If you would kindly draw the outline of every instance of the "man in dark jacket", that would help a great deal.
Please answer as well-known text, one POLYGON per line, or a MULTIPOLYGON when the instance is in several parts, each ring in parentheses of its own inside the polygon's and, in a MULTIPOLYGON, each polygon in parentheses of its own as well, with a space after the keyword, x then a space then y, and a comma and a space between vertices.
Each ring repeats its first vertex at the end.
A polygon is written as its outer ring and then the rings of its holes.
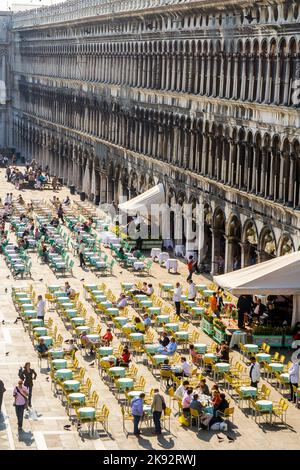
POLYGON ((6 390, 4 384, 2 380, 0 378, 0 414, 1 412, 2 403, 3 399, 3 396, 6 390))
POLYGON ((245 314, 246 314, 250 315, 252 311, 253 305, 253 300, 251 295, 241 295, 238 300, 237 304, 238 312, 238 327, 243 329, 244 325, 244 318, 245 314))

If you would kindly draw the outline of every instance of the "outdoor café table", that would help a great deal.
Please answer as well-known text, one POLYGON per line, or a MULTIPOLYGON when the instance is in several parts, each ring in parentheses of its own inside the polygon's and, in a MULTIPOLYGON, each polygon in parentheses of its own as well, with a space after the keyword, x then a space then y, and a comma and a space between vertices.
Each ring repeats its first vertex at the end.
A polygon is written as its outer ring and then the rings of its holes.
POLYGON ((37 313, 36 310, 24 310, 22 314, 27 318, 35 318, 37 317, 37 313))
POLYGON ((171 330, 175 332, 177 332, 179 329, 179 323, 175 323, 171 322, 173 323, 167 323, 165 326, 165 327, 167 330, 171 330))
POLYGON ((284 368, 284 365, 280 363, 272 362, 270 363, 269 364, 270 369, 271 367, 272 372, 282 372, 284 368))
POLYGON ((30 297, 28 293, 26 292, 18 292, 14 293, 14 296, 19 299, 22 298, 26 299, 30 299, 30 297))
POLYGON ((29 322, 29 323, 31 327, 31 328, 38 327, 42 327, 43 325, 43 320, 41 319, 37 319, 38 318, 34 319, 30 319, 29 322))
POLYGON ((242 406, 243 404, 244 399, 248 399, 255 398, 257 395, 257 388, 249 386, 243 386, 239 388, 240 395, 239 398, 239 406, 242 406))
POLYGON ((176 274, 177 272, 178 264, 178 260, 176 259, 168 259, 166 262, 166 267, 169 273, 172 268, 176 274))
POLYGON ((256 354, 256 358, 259 363, 263 362, 267 362, 270 363, 271 361, 272 356, 270 354, 262 353, 258 353, 260 354, 256 354))
POLYGON ((88 419, 92 421, 89 423, 93 425, 89 428, 89 430, 90 435, 92 435, 94 431, 94 421, 96 413, 96 412, 95 408, 91 407, 80 407, 78 410, 79 417, 83 419, 88 419))
POLYGON ((153 419, 152 414, 151 405, 144 404, 143 407, 143 413, 144 411, 143 417, 143 421, 141 421, 146 423, 144 424, 148 427, 152 426, 152 421, 153 419))
POLYGON ((217 359, 217 357, 215 353, 205 353, 204 356, 204 358, 209 358, 214 360, 215 362, 217 359))
POLYGON ((133 288, 134 287, 134 283, 121 283, 122 290, 127 291, 133 288))
POLYGON ((51 356, 52 359, 63 359, 64 355, 64 351, 62 349, 58 348, 53 348, 48 351, 51 356))
POLYGON ((59 285, 50 285, 48 286, 47 287, 48 291, 52 292, 53 293, 59 291, 62 295, 61 286, 59 285))
POLYGON ((154 354, 158 352, 160 347, 160 345, 152 344, 146 344, 144 348, 146 353, 150 354, 154 354))
POLYGON ((116 365, 117 359, 115 356, 111 355, 107 356, 105 356, 101 357, 101 362, 107 362, 111 363, 111 367, 112 366, 116 365))
POLYGON ((169 323, 170 319, 170 316, 168 315, 158 315, 156 318, 156 322, 159 324, 169 323))
MULTIPOLYGON (((256 405, 259 409, 259 411, 267 414, 268 412, 269 414, 269 418, 271 423, 272 415, 273 405, 272 401, 268 400, 258 400, 257 402, 256 400, 256 405)), ((257 414, 255 410, 255 419, 256 421, 257 414)))
POLYGON ((204 292, 203 293, 204 297, 208 297, 212 295, 213 295, 214 291, 215 292, 214 290, 206 289, 202 291, 204 292))
POLYGON ((143 300, 139 302, 140 307, 143 308, 148 308, 153 306, 153 302, 150 300, 143 300))
POLYGON ((111 302, 109 301, 102 301, 104 302, 100 302, 101 307, 103 307, 103 308, 108 310, 109 309, 113 307, 111 302))
POLYGON ((80 389, 80 381, 76 380, 65 380, 63 383, 64 386, 67 391, 76 392, 80 389))
POLYGON ((96 303, 100 302, 99 303, 107 300, 106 296, 104 295, 96 294, 98 295, 93 296, 92 298, 96 303))
POLYGON ((151 258, 154 260, 159 257, 160 253, 161 253, 161 249, 159 248, 152 248, 151 251, 151 258))
POLYGON ((167 357, 167 355, 157 354, 156 353, 153 357, 154 362, 157 366, 158 365, 164 362, 164 361, 167 357))
POLYGON ((48 347, 52 345, 53 343, 53 338, 50 336, 40 336, 39 339, 43 339, 46 346, 48 347))
POLYGON ((24 310, 34 310, 34 305, 30 303, 25 303, 27 304, 21 304, 21 308, 24 310))
POLYGON ((120 378, 116 380, 117 385, 120 390, 124 390, 133 388, 134 383, 134 379, 133 378, 125 377, 127 378, 123 377, 125 378, 120 378))
POLYGON ((181 295, 180 300, 182 302, 184 302, 188 300, 187 296, 185 295, 181 295))
POLYGON ((207 289, 207 286, 204 284, 196 284, 196 287, 195 285, 197 292, 201 292, 207 289))
POLYGON ((34 334, 39 337, 39 336, 43 336, 47 335, 47 328, 43 327, 35 327, 33 330, 34 334))
POLYGON ((169 261, 169 253, 167 252, 161 252, 158 256, 159 264, 167 263, 166 262, 168 259, 169 261))
POLYGON ((232 366, 228 363, 224 363, 220 362, 221 363, 216 363, 214 367, 214 377, 219 374, 223 376, 223 374, 229 371, 231 367, 232 366))
POLYGON ((133 264, 134 270, 138 270, 136 271, 144 269, 145 264, 143 263, 145 262, 139 261, 135 261, 133 264))
POLYGON ((106 309, 106 313, 111 316, 115 317, 118 316, 120 312, 118 308, 110 307, 106 309))
POLYGON ((196 306, 197 305, 195 301, 187 300, 183 302, 185 308, 186 307, 188 309, 190 309, 196 306))
POLYGON ((109 374, 115 377, 124 377, 126 372, 126 368, 124 367, 120 367, 116 366, 118 367, 113 367, 109 368, 109 374))
POLYGON ((204 313, 205 309, 206 308, 202 307, 193 306, 190 310, 191 314, 196 317, 200 316, 204 313))
POLYGON ((98 334, 88 334, 86 335, 89 341, 93 343, 95 343, 95 344, 100 342, 100 335, 98 334))
POLYGON ((177 364, 171 366, 171 371, 175 374, 182 374, 183 372, 183 370, 181 366, 179 365, 175 365, 177 364))
POLYGON ((189 335, 188 331, 177 331, 176 333, 175 331, 175 336, 177 340, 183 340, 181 341, 186 340, 187 342, 189 335))
POLYGON ((70 302, 63 302, 59 304, 66 310, 67 309, 71 309, 75 308, 75 304, 70 302))
POLYGON ((102 356, 107 356, 112 354, 113 352, 113 347, 107 346, 103 346, 105 347, 100 347, 98 350, 99 355, 102 356))
POLYGON ((162 292, 167 292, 173 289, 173 285, 168 283, 163 283, 165 284, 160 284, 160 291, 162 295, 162 292))
POLYGON ((140 333, 130 333, 129 335, 129 339, 132 341, 138 341, 143 342, 144 340, 144 334, 140 333))
POLYGON ((66 309, 65 312, 68 318, 71 318, 69 319, 76 317, 78 313, 78 310, 76 309, 66 309))
POLYGON ((85 332, 85 333, 89 333, 90 329, 87 325, 84 325, 76 327, 76 332, 79 336, 80 335, 85 332))
POLYGON ((68 294, 60 289, 53 291, 53 295, 58 298, 68 298, 68 294))
POLYGON ((63 359, 55 359, 53 360, 52 360, 51 364, 53 367, 53 368, 57 370, 62 369, 66 369, 67 367, 67 360, 63 359))
POLYGON ((194 346, 195 351, 200 354, 205 354, 207 349, 207 345, 203 343, 195 343, 194 346))
POLYGON ((126 323, 122 328, 123 332, 125 330, 131 330, 131 332, 134 332, 135 330, 135 326, 131 323, 126 323))
POLYGON ((72 324, 79 327, 80 326, 84 326, 86 321, 87 320, 83 317, 73 317, 71 320, 72 324))
POLYGON ((161 312, 161 307, 148 307, 147 310, 148 314, 152 317, 152 316, 159 315, 161 312))
POLYGON ((138 294, 134 296, 134 299, 138 302, 142 301, 143 300, 148 300, 148 296, 144 294, 138 294))
POLYGON ((85 394, 76 392, 75 392, 68 394, 68 398, 69 398, 71 402, 76 402, 80 404, 80 405, 84 405, 86 397, 85 398, 85 394))
POLYGON ((62 380, 71 380, 73 376, 73 373, 71 369, 64 368, 66 369, 60 369, 56 371, 55 375, 57 379, 62 380))
POLYGON ((256 352, 257 354, 258 349, 258 345, 254 344, 245 344, 244 347, 247 352, 255 354, 256 352))
POLYGON ((240 343, 245 344, 247 338, 247 334, 246 333, 239 330, 234 330, 231 336, 229 347, 232 348, 236 345, 239 346, 240 343))
POLYGON ((120 326, 122 327, 123 326, 128 322, 128 318, 126 317, 120 316, 116 316, 118 317, 114 317, 115 322, 120 326))
POLYGON ((131 390, 133 391, 129 391, 127 394, 128 400, 131 400, 136 397, 139 397, 142 392, 139 390, 140 391, 136 390, 131 390))

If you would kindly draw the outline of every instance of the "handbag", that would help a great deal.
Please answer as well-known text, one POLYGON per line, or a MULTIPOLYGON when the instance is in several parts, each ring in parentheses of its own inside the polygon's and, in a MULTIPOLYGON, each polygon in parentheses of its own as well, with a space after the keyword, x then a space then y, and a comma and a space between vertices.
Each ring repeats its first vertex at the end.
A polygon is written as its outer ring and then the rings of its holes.
MULTIPOLYGON (((28 406, 28 398, 24 395, 23 394, 19 389, 20 388, 16 387, 17 392, 25 399, 25 403, 24 405, 26 409, 28 406)), ((14 405, 15 406, 16 406, 15 402, 14 405)))

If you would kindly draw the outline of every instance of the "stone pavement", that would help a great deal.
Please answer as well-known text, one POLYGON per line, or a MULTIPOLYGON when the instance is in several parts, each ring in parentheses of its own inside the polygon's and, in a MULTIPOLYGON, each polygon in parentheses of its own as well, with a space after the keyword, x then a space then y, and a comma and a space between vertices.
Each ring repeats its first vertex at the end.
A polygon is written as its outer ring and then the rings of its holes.
MULTIPOLYGON (((46 379, 48 371, 44 368, 38 369, 37 358, 28 335, 24 330, 20 322, 14 324, 16 313, 10 296, 11 286, 32 283, 36 292, 45 294, 47 284, 64 284, 64 279, 58 280, 48 266, 41 265, 35 253, 31 255, 32 263, 32 279, 28 281, 14 281, 0 254, 0 378, 4 381, 7 391, 4 396, 3 413, 0 417, 0 450, 9 449, 62 449, 118 450, 139 449, 171 449, 175 450, 200 449, 299 449, 300 413, 294 405, 290 405, 287 417, 288 427, 281 425, 272 426, 264 424, 260 427, 248 413, 235 406, 234 424, 229 434, 235 439, 231 442, 225 437, 220 443, 215 433, 204 431, 198 433, 193 429, 182 428, 178 422, 178 417, 173 414, 171 420, 171 433, 164 432, 163 436, 158 438, 144 428, 141 438, 137 439, 132 434, 132 423, 125 423, 130 432, 127 438, 123 432, 120 408, 115 398, 101 379, 96 368, 88 366, 89 358, 84 358, 79 351, 77 355, 81 364, 86 366, 87 372, 86 377, 90 377, 93 383, 93 387, 100 395, 101 404, 106 403, 110 408, 109 429, 111 435, 107 436, 102 432, 94 438, 81 438, 73 426, 70 431, 64 430, 64 425, 70 423, 59 398, 55 397, 51 389, 51 384, 46 379), (17 379, 18 368, 29 360, 38 373, 33 390, 33 410, 29 415, 25 415, 24 432, 18 435, 15 412, 13 406, 12 391, 17 379)), ((186 267, 180 262, 180 274, 170 274, 155 263, 151 270, 151 276, 142 279, 153 283, 156 293, 160 282, 169 282, 174 283, 178 280, 186 286, 186 267)), ((22 192, 24 200, 53 198, 53 191, 15 191, 13 185, 6 182, 3 168, 0 172, 0 196, 3 200, 7 192, 13 192, 15 197, 22 192)), ((112 276, 100 278, 100 282, 106 283, 115 295, 120 293, 120 282, 137 280, 133 274, 116 266, 112 276)), ((79 291, 83 300, 83 289, 81 279, 90 282, 99 281, 94 274, 81 269, 76 258, 73 276, 68 278, 72 287, 79 291)), ((157 381, 145 366, 138 362, 139 374, 146 378, 146 391, 158 385, 157 381)), ((65 339, 70 336, 56 312, 50 314, 59 326, 59 331, 65 339)), ((278 401, 282 396, 272 387, 271 400, 278 401)), ((61 199, 70 193, 66 187, 56 193, 61 199)), ((212 340, 201 331, 201 341, 208 343, 212 340)), ((90 315, 95 315, 90 305, 84 299, 83 301, 90 315)), ((195 277, 196 281, 210 283, 202 275, 195 277)), ((241 359, 240 354, 235 350, 232 355, 236 361, 241 359)), ((78 196, 71 196, 71 200, 78 199, 78 196)))

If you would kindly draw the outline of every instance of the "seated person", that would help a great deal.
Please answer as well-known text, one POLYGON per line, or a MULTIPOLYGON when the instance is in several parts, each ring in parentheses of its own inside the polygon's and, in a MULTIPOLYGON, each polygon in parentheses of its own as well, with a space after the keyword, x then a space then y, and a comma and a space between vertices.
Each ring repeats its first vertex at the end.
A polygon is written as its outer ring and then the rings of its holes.
POLYGON ((68 341, 67 345, 63 348, 63 351, 70 354, 74 351, 76 352, 78 349, 77 345, 75 344, 74 339, 69 339, 71 340, 66 340, 68 341))
POLYGON ((120 247, 117 252, 118 257, 121 259, 125 259, 126 255, 125 257, 125 252, 123 246, 120 246, 120 247))
POLYGON ((84 348, 90 348, 90 355, 94 355, 95 354, 94 349, 94 343, 87 337, 87 333, 85 330, 80 336, 81 347, 84 348))
POLYGON ((185 392, 182 399, 182 406, 183 414, 187 417, 191 416, 190 415, 190 404, 192 401, 193 388, 192 387, 188 387, 185 392))
POLYGON ((69 283, 69 282, 66 281, 65 283, 65 287, 64 289, 68 296, 71 297, 75 293, 74 289, 72 289, 69 283))
POLYGON ((120 358, 117 358, 116 365, 118 366, 127 367, 129 366, 131 354, 127 346, 125 346, 123 350, 122 354, 120 358))
POLYGON ((147 313, 145 313, 143 317, 143 322, 145 327, 145 331, 147 331, 151 325, 151 319, 147 313))
POLYGON ((52 221, 51 219, 50 225, 52 225, 54 227, 58 227, 59 225, 59 219, 57 217, 53 217, 52 221))
POLYGON ((18 196, 17 203, 18 203, 22 205, 26 204, 25 203, 25 202, 21 194, 18 196))
POLYGON ((138 295, 148 295, 146 294, 147 292, 148 286, 147 282, 143 282, 143 285, 141 289, 136 289, 132 291, 131 292, 133 296, 138 295))
POLYGON ((145 326, 144 324, 139 317, 135 317, 134 321, 135 331, 138 332, 145 333, 145 326))
POLYGON ((199 400, 199 395, 196 393, 194 393, 192 400, 190 404, 190 409, 192 409, 198 411, 199 415, 203 414, 204 408, 203 406, 199 400))
POLYGON ((161 346, 159 350, 159 351, 161 354, 170 355, 170 356, 174 354, 176 352, 177 348, 177 344, 175 340, 175 338, 171 338, 171 339, 167 346, 165 347, 161 346))
POLYGON ((128 302, 127 301, 126 295, 123 293, 122 292, 119 298, 116 303, 116 307, 120 309, 122 309, 126 307, 128 302))
POLYGON ((197 366, 200 364, 202 357, 202 355, 196 352, 194 346, 195 345, 191 345, 193 344, 189 345, 190 354, 191 358, 193 364, 197 366))
POLYGON ((164 347, 165 347, 169 344, 170 340, 168 336, 167 331, 166 333, 165 331, 161 333, 161 337, 159 341, 159 344, 164 347))
MULTIPOLYGON (((160 366, 160 370, 162 371, 166 371, 168 372, 172 370, 171 367, 170 363, 169 365, 169 360, 167 357, 162 364, 160 366)), ((168 378, 167 379, 167 386, 169 386, 169 380, 172 380, 168 378)))
POLYGON ((204 379, 201 379, 198 386, 200 394, 207 395, 205 396, 210 396, 210 393, 209 388, 206 382, 206 381, 205 377, 204 379))
POLYGON ((188 362, 187 361, 185 357, 181 357, 181 365, 183 372, 183 376, 186 377, 191 377, 192 375, 192 371, 193 369, 192 365, 188 362))
POLYGON ((218 345, 216 356, 217 354, 217 356, 221 362, 229 362, 229 348, 225 341, 222 341, 220 345, 219 347, 218 345))
POLYGON ((224 413, 225 409, 229 408, 229 403, 226 399, 226 397, 224 393, 220 393, 220 400, 218 404, 214 407, 214 409, 216 416, 219 416, 219 412, 222 413, 224 413))
POLYGON ((38 352, 38 353, 42 355, 46 355, 47 352, 48 354, 48 349, 49 349, 45 343, 43 338, 41 338, 40 337, 39 342, 35 347, 35 348, 38 352))
POLYGON ((147 291, 146 289, 146 294, 147 296, 151 296, 154 292, 154 289, 152 284, 148 284, 147 291))
POLYGON ((107 328, 106 332, 102 337, 102 343, 108 346, 109 346, 113 339, 113 334, 112 336, 111 329, 109 328, 107 328))
POLYGON ((216 414, 218 407, 221 402, 221 398, 219 390, 213 390, 212 393, 212 403, 214 411, 214 416, 216 416, 216 414))
POLYGON ((63 201, 63 204, 69 206, 71 203, 71 201, 68 195, 63 201))

